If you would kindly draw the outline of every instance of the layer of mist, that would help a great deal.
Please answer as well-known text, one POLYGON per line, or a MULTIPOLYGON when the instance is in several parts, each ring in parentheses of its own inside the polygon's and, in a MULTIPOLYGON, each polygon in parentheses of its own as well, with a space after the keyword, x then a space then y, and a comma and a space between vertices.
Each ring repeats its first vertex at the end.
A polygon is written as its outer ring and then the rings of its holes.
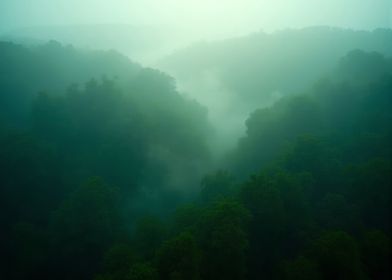
POLYGON ((147 0, 143 1, 2 0, 0 6, 0 278, 10 280, 27 279, 90 280, 196 280, 391 279, 392 99, 392 2, 388 0, 273 1, 261 0, 147 0))

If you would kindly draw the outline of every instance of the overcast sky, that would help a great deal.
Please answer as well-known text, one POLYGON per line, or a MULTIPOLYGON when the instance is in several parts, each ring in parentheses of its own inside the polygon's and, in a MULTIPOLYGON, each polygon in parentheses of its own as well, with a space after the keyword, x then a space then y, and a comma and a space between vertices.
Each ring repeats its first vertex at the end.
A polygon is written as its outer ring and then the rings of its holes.
POLYGON ((225 33, 245 33, 261 29, 268 31, 290 27, 294 28, 315 25, 329 25, 360 29, 373 29, 379 27, 392 27, 392 0, 105 0, 0 0, 0 27, 1 31, 27 26, 48 25, 111 23, 124 23, 138 25, 170 25, 181 27, 192 28, 197 31, 204 30, 225 33))

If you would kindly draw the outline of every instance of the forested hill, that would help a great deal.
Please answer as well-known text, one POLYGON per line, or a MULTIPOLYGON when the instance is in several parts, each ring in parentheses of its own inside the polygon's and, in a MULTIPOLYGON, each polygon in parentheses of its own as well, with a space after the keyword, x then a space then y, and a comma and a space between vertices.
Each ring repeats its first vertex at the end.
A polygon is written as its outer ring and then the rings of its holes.
MULTIPOLYGON (((218 280, 272 279, 283 280, 306 279, 390 279, 391 271, 391 213, 390 204, 392 181, 392 67, 391 56, 376 52, 354 50, 343 54, 334 64, 318 56, 325 51, 346 40, 328 41, 331 30, 319 37, 329 46, 310 44, 303 54, 298 50, 292 58, 299 64, 286 64, 288 57, 265 56, 292 67, 287 69, 271 61, 274 77, 257 62, 259 55, 253 54, 254 68, 244 75, 247 52, 237 52, 238 59, 222 52, 223 63, 238 63, 238 73, 224 82, 231 87, 238 82, 240 86, 233 93, 257 109, 247 112, 246 133, 229 152, 213 163, 210 142, 214 134, 207 116, 215 111, 178 92, 173 78, 157 70, 144 68, 113 52, 82 51, 52 42, 41 47, 28 48, 10 43, 0 43, 0 219, 1 277, 5 279, 114 280, 218 280), (331 68, 323 79, 315 78, 304 90, 285 96, 269 106, 249 93, 262 94, 266 88, 265 82, 278 83, 293 92, 315 72, 331 68)), ((388 38, 390 31, 376 31, 372 33, 346 33, 369 38, 388 38)), ((206 53, 200 63, 220 57, 206 53)), ((294 43, 289 32, 278 40, 294 43)), ((367 41, 381 48, 387 40, 367 41)), ((229 112, 225 113, 227 125, 233 125, 229 112)), ((224 96, 215 96, 217 102, 228 101, 224 96)))
POLYGON ((188 90, 203 101, 207 106, 213 108, 217 107, 208 96, 217 92, 224 92, 223 97, 235 106, 228 106, 226 113, 230 111, 239 111, 238 107, 247 113, 261 104, 269 105, 276 97, 304 90, 313 82, 333 70, 340 58, 350 51, 356 49, 367 51, 375 51, 385 55, 392 55, 392 29, 379 29, 372 31, 356 31, 344 29, 327 27, 310 27, 302 29, 292 29, 279 31, 269 34, 262 32, 242 37, 213 42, 202 42, 176 52, 162 60, 158 66, 170 73, 188 90), (197 86, 201 87, 207 82, 211 80, 220 87, 206 88, 210 92, 198 93, 197 86))
MULTIPOLYGON (((232 162, 235 166, 232 170, 238 175, 247 176, 256 171, 261 167, 269 164, 285 151, 291 150, 293 143, 299 137, 305 135, 314 136, 321 141, 317 145, 332 145, 334 151, 330 155, 334 154, 344 161, 349 160, 350 164, 358 160, 381 157, 391 158, 391 151, 388 144, 391 139, 392 128, 391 103, 391 91, 392 59, 375 52, 369 53, 356 50, 341 58, 334 71, 308 88, 304 93, 284 97, 272 106, 265 108, 260 108, 252 112, 246 121, 246 135, 240 139, 237 147, 234 151, 232 162)), ((326 164, 327 160, 324 156, 319 155, 322 162, 313 162, 315 168, 326 164)), ((315 153, 309 156, 316 157, 315 153)), ((301 164, 297 163, 296 168, 301 164)))
POLYGON ((114 52, 82 51, 71 47, 65 47, 53 42, 37 48, 28 48, 3 41, 0 45, 0 173, 1 177, 0 202, 2 209, 1 219, 5 235, 9 237, 11 225, 23 221, 38 224, 47 223, 52 211, 79 185, 91 177, 100 176, 108 183, 117 187, 135 215, 138 211, 161 212, 169 211, 180 195, 192 193, 209 164, 209 152, 206 138, 210 130, 206 109, 196 102, 186 98, 177 93, 173 79, 157 70, 143 68, 121 55, 114 52), (170 199, 165 196, 170 193, 170 199))
POLYGON ((141 67, 124 56, 114 51, 88 51, 77 49, 71 46, 63 46, 57 42, 51 41, 50 43, 35 47, 27 47, 9 42, 0 42, 0 87, 2 91, 0 102, 0 111, 4 118, 10 116, 10 120, 20 122, 26 121, 26 115, 32 99, 39 91, 46 91, 55 94, 64 93, 67 87, 73 83, 84 83, 92 78, 100 78, 105 75, 109 78, 130 78, 140 71, 141 67))
MULTIPOLYGON (((246 279, 260 279, 260 275, 268 279, 389 279, 390 273, 391 248, 390 244, 391 222, 392 152, 392 60, 377 53, 369 53, 356 50, 341 59, 330 79, 323 79, 317 82, 304 93, 283 98, 272 106, 254 111, 246 121, 247 132, 233 152, 223 163, 232 172, 219 172, 206 177, 201 195, 203 201, 215 202, 225 198, 234 198, 250 210, 252 221, 241 229, 249 235, 241 240, 240 234, 231 234, 240 240, 249 242, 249 248, 244 250, 248 263, 243 269, 248 271, 246 279), (235 182, 234 177, 242 178, 238 186, 235 182)), ((241 267, 237 265, 235 272, 240 273, 241 267)), ((242 256, 237 254, 237 264, 242 256)))
POLYGON ((102 49, 115 49, 125 55, 129 55, 133 59, 137 59, 138 62, 149 62, 153 61, 169 51, 169 50, 182 45, 184 41, 188 40, 191 35, 181 28, 177 28, 166 26, 119 24, 81 24, 41 26, 31 26, 23 28, 16 28, 0 34, 0 40, 17 42, 28 45, 36 45, 43 44, 49 40, 55 40, 65 45, 71 44, 79 47, 97 50, 102 49))

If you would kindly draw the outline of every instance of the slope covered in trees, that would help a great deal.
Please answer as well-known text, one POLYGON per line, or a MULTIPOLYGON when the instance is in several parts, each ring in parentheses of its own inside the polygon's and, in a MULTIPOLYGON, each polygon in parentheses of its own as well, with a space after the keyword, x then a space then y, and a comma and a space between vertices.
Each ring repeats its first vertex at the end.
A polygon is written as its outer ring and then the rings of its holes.
MULTIPOLYGON (((2 226, 0 245, 2 252, 1 272, 5 279, 85 279, 104 280, 151 279, 386 279, 390 279, 390 218, 392 109, 392 58, 379 53, 354 50, 342 56, 326 77, 303 90, 290 95, 267 107, 263 102, 252 101, 260 108, 251 113, 246 122, 246 133, 229 153, 212 164, 210 144, 212 129, 208 121, 208 110, 196 102, 178 93, 173 79, 161 72, 139 66, 118 54, 102 52, 85 52, 52 43, 38 48, 29 48, 8 43, 1 43, 0 59, 9 63, 0 66, 4 74, 0 81, 1 105, 0 130, 0 222, 2 226)), ((294 92, 297 87, 288 78, 285 86, 294 92)))
MULTIPOLYGON (((210 42, 202 42, 177 51, 165 58, 158 64, 159 68, 171 74, 177 79, 179 86, 191 96, 209 108, 210 112, 209 116, 213 124, 219 127, 221 137, 217 138, 217 149, 229 139, 236 139, 243 135, 245 129, 243 125, 249 113, 258 108, 268 106, 284 96, 295 94, 305 90, 315 81, 333 72, 340 59, 350 51, 357 49, 372 52, 374 51, 388 56, 392 56, 392 32, 388 29, 379 29, 372 31, 358 31, 327 27, 310 27, 308 28, 277 31, 273 33, 260 32, 242 37, 210 42), (229 118, 231 125, 226 125, 229 118)), ((234 141, 227 143, 228 148, 234 146, 234 141)))
MULTIPOLYGON (((140 212, 163 213, 171 210, 185 193, 189 194, 196 187, 195 183, 209 165, 209 151, 207 147, 206 136, 210 129, 206 117, 206 110, 199 104, 178 94, 171 78, 156 70, 142 68, 118 54, 102 52, 85 52, 53 43, 37 48, 30 49, 9 43, 1 43, 1 69, 1 115, 0 137, 1 195, 2 247, 10 263, 15 261, 10 255, 16 254, 18 262, 24 253, 27 262, 33 252, 18 252, 16 247, 21 246, 20 250, 29 250, 23 245, 13 244, 19 234, 31 234, 46 244, 35 253, 42 254, 52 246, 47 235, 51 230, 52 219, 58 234, 71 234, 62 238, 54 234, 54 238, 77 239, 82 235, 94 233, 98 235, 95 245, 106 239, 105 231, 116 232, 112 225, 112 210, 104 207, 118 207, 119 202, 109 202, 106 194, 116 192, 123 203, 118 212, 127 216, 128 221, 122 227, 134 227, 133 217, 140 212), (79 189, 79 185, 94 176, 102 177, 106 184, 91 183, 92 187, 79 189), (91 225, 87 225, 85 230, 79 227, 91 219, 91 225), (86 217, 78 215, 86 209, 86 217), (115 186, 115 191, 105 185, 115 186), (183 192, 183 185, 189 188, 183 192)), ((27 269, 23 269, 23 260, 20 269, 5 263, 5 268, 17 269, 17 273, 32 273, 27 269)), ((66 245, 60 239, 59 243, 66 250, 83 250, 76 245, 66 245)), ((31 246, 41 246, 40 242, 33 239, 31 246)), ((72 257, 74 253, 66 252, 64 257, 72 257)), ((25 237, 21 237, 21 242, 26 242, 25 237)))
MULTIPOLYGON (((289 149, 290 145, 300 135, 310 135, 320 138, 324 144, 332 142, 345 148, 339 156, 345 160, 356 161, 381 156, 390 156, 390 151, 387 144, 389 140, 391 130, 390 95, 390 82, 389 77, 392 71, 392 60, 377 53, 368 53, 357 50, 349 53, 341 59, 335 71, 326 78, 320 80, 304 94, 298 94, 282 99, 271 107, 255 110, 246 121, 247 132, 245 137, 240 140, 238 150, 234 152, 238 158, 235 161, 238 167, 234 170, 248 169, 248 173, 269 162, 285 149, 289 149), (373 145, 372 141, 381 141, 377 144, 373 145)), ((320 155, 320 160, 326 161, 325 156, 333 154, 328 152, 324 155, 320 155)), ((315 151, 309 150, 309 155, 316 156, 315 151)), ((320 166, 320 162, 313 162, 314 167, 320 166)), ((292 165, 299 167, 296 163, 292 165)))
POLYGON ((284 30, 269 34, 262 32, 242 37, 220 41, 199 43, 178 51, 162 60, 161 66, 185 84, 195 82, 209 72, 213 73, 227 91, 239 96, 238 101, 247 103, 264 102, 275 92, 286 94, 294 93, 305 89, 311 83, 333 70, 340 58, 353 49, 360 49, 366 51, 375 51, 385 55, 392 55, 392 32, 388 29, 379 29, 371 32, 347 30, 328 27, 311 27, 298 30, 284 30))
POLYGON ((38 91, 46 91, 54 93, 61 93, 65 92, 66 88, 73 83, 84 83, 93 77, 100 78, 105 75, 111 78, 118 77, 133 77, 142 67, 130 61, 124 56, 113 51, 87 51, 76 49, 71 46, 64 47, 54 40, 46 44, 32 48, 25 47, 9 42, 0 42, 0 56, 1 60, 0 69, 0 87, 2 91, 0 106, 2 118, 7 118, 7 122, 14 123, 20 125, 25 123, 29 117, 28 114, 30 107, 30 103, 38 91))
POLYGON ((188 41, 195 34, 191 34, 183 27, 146 25, 134 24, 120 24, 101 23, 99 24, 67 24, 43 26, 29 26, 18 28, 14 28, 5 32, 0 32, 0 41, 11 41, 29 45, 37 45, 42 44, 50 40, 55 40, 66 45, 70 44, 85 48, 94 49, 114 49, 137 60, 144 63, 151 63, 164 54, 188 41))

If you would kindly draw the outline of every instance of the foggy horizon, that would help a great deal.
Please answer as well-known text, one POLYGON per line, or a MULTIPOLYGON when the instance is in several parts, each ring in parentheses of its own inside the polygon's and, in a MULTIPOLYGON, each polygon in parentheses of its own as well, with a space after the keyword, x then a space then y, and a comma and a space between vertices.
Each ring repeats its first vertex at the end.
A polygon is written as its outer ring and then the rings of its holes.
POLYGON ((369 30, 392 27, 392 2, 387 0, 337 1, 311 1, 307 0, 287 1, 282 0, 271 3, 267 1, 245 0, 235 0, 210 2, 206 0, 200 1, 161 0, 135 1, 115 0, 110 2, 91 0, 81 2, 60 0, 56 1, 42 0, 34 1, 34 5, 28 0, 3 0, 0 4, 0 32, 4 33, 26 28, 35 27, 94 25, 123 25, 151 27, 163 27, 173 29, 183 29, 194 32, 196 37, 211 39, 232 37, 260 31, 270 32, 290 28, 301 28, 313 26, 326 26, 346 28, 356 30, 369 30))

